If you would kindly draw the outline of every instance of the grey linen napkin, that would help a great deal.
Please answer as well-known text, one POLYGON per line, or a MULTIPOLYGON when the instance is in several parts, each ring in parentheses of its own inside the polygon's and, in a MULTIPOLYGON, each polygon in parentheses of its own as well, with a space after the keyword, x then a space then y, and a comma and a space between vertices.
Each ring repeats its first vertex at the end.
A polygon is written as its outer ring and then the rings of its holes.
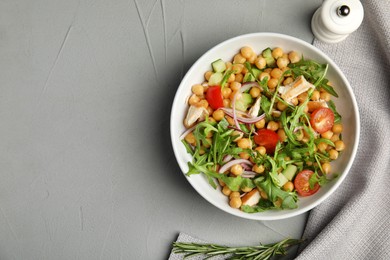
MULTIPOLYGON (((346 75, 355 93, 361 118, 361 134, 357 157, 347 177, 337 191, 327 200, 311 211, 303 236, 308 240, 301 248, 302 252, 296 259, 390 259, 390 122, 390 1, 386 0, 362 1, 365 14, 364 20, 359 29, 342 42, 337 44, 325 44, 314 40, 314 45, 330 56, 346 75)), ((347 128, 348 122, 344 122, 347 128)))
MULTIPOLYGON (((361 119, 361 131, 360 142, 356 159, 347 177, 335 193, 323 203, 311 211, 303 236, 307 242, 300 247, 301 253, 297 256, 297 260, 330 259, 390 259, 390 0, 377 0, 375 1, 361 1, 364 7, 365 15, 363 22, 359 29, 342 42, 337 44, 326 44, 316 40, 313 44, 331 57, 346 75, 355 93, 359 108, 361 119)), ((180 234, 178 241, 187 242, 201 242, 185 234, 180 234)), ((180 255, 171 254, 169 260, 182 259, 180 255)), ((343 122, 347 126, 349 122, 343 122)))

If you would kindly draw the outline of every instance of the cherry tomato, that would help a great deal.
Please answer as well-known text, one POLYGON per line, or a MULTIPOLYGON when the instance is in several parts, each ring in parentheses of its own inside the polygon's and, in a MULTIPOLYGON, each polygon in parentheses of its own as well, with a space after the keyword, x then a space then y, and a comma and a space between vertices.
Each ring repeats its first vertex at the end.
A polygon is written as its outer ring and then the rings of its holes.
POLYGON ((215 110, 219 108, 223 107, 223 100, 220 86, 212 86, 208 88, 206 92, 206 99, 208 102, 211 108, 215 110))
POLYGON ((269 153, 273 153, 275 150, 275 148, 279 140, 279 138, 278 134, 271 130, 267 129, 261 129, 257 131, 257 135, 254 136, 254 140, 256 144, 260 146, 264 146, 266 148, 266 152, 269 153))
POLYGON ((331 129, 334 124, 334 114, 332 110, 328 108, 323 107, 315 110, 312 112, 310 122, 314 130, 321 134, 331 129))
POLYGON ((310 189, 310 185, 309 182, 310 178, 314 173, 313 171, 309 170, 304 170, 300 172, 299 172, 295 178, 294 183, 295 188, 297 192, 300 196, 308 196, 312 195, 318 191, 320 187, 321 186, 317 183, 316 182, 313 188, 314 189, 310 189))

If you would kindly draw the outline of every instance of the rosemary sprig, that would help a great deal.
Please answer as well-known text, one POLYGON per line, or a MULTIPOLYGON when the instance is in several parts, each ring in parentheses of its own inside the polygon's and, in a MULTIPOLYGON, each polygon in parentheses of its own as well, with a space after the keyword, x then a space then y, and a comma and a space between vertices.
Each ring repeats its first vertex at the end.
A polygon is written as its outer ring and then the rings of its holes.
POLYGON ((240 259, 241 260, 267 260, 274 256, 286 255, 289 248, 304 241, 300 239, 292 239, 288 238, 279 242, 263 245, 261 243, 257 246, 237 247, 231 247, 214 244, 189 243, 175 242, 173 244, 173 252, 177 254, 185 254, 184 259, 202 254, 205 255, 205 259, 209 259, 215 256, 220 255, 228 255, 226 259, 236 260, 240 259))

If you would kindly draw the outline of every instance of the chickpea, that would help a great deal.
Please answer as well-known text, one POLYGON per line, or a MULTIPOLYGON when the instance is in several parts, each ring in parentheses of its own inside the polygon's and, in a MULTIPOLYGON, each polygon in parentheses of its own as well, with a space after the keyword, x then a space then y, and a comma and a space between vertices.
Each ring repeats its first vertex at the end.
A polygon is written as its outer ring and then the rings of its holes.
POLYGON ((206 135, 206 138, 211 138, 213 136, 213 132, 212 131, 208 131, 206 135))
POLYGON ((288 58, 283 57, 279 57, 281 58, 278 58, 276 63, 277 63, 278 68, 283 69, 281 68, 286 68, 289 63, 289 62, 288 58))
POLYGON ((320 92, 318 90, 314 90, 311 97, 311 100, 316 101, 318 101, 320 98, 320 92))
POLYGON ((247 60, 250 64, 254 64, 256 59, 257 59, 257 55, 254 53, 253 52, 252 56, 247 59, 247 60))
POLYGON ((232 191, 230 195, 229 196, 230 199, 235 198, 240 198, 240 193, 237 191, 232 191))
POLYGON ((283 85, 285 86, 290 84, 294 81, 292 77, 288 77, 283 81, 283 85))
POLYGON ((242 152, 240 153, 239 154, 239 155, 241 159, 246 159, 247 161, 250 157, 250 155, 246 152, 242 152))
POLYGON ((299 102, 297 97, 294 97, 291 101, 291 102, 294 106, 298 105, 299 102))
POLYGON ((333 137, 333 132, 330 130, 327 131, 321 134, 321 138, 322 137, 326 139, 331 139, 332 135, 333 137))
POLYGON ((280 198, 278 198, 274 203, 275 207, 280 208, 282 204, 283 200, 280 198))
POLYGON ((341 124, 334 124, 332 128, 332 130, 334 133, 335 134, 340 134, 343 130, 343 125, 341 124))
POLYGON ((225 116, 226 120, 228 121, 229 125, 235 125, 234 119, 233 118, 229 116, 225 116))
POLYGON ((243 138, 239 140, 238 141, 237 143, 238 147, 239 147, 243 149, 250 149, 252 147, 251 140, 247 138, 243 138))
POLYGON ((255 152, 256 151, 261 155, 265 155, 266 153, 266 148, 263 146, 259 146, 255 148, 255 152))
POLYGON ((219 109, 217 110, 216 110, 212 113, 212 117, 218 122, 222 120, 224 118, 225 114, 223 110, 219 109))
POLYGON ((231 88, 224 87, 226 88, 223 88, 221 92, 222 92, 223 99, 224 98, 229 98, 230 94, 231 96, 232 90, 231 88))
POLYGON ((272 70, 272 68, 267 68, 263 70, 265 72, 270 74, 272 70))
POLYGON ((306 105, 304 108, 304 112, 307 113, 309 112, 309 107, 306 105))
POLYGON ((236 208, 237 209, 241 207, 242 203, 242 202, 240 197, 235 197, 231 199, 230 200, 229 204, 232 208, 236 208))
POLYGON ((188 101, 189 106, 190 105, 194 105, 200 101, 200 99, 197 95, 193 94, 192 94, 188 101))
POLYGON ((340 140, 339 134, 333 134, 333 135, 330 140, 334 143, 335 142, 339 140, 340 140))
POLYGON ((241 190, 243 192, 249 192, 253 190, 253 188, 247 187, 242 187, 241 190))
POLYGON ((210 78, 213 73, 212 71, 207 71, 206 73, 205 71, 204 77, 206 81, 209 81, 210 78))
MULTIPOLYGON (((216 120, 214 118, 210 117, 209 117, 208 121, 209 119, 209 123, 216 123, 216 120)), ((213 113, 208 113, 211 114, 213 113)))
POLYGON ((277 109, 281 111, 284 111, 288 106, 284 103, 279 101, 278 103, 277 101, 277 109))
POLYGON ((237 82, 232 82, 230 85, 230 89, 234 92, 239 90, 241 87, 241 83, 237 82))
POLYGON ((240 52, 241 54, 245 59, 249 59, 254 53, 253 49, 252 48, 248 46, 245 46, 241 48, 240 52))
POLYGON ((298 53, 295 51, 291 51, 288 55, 288 57, 291 63, 296 63, 300 61, 300 57, 298 53))
POLYGON ((255 127, 258 129, 264 128, 265 126, 265 121, 266 123, 265 119, 262 119, 260 120, 255 123, 255 127))
POLYGON ((278 79, 274 78, 272 78, 268 80, 267 86, 271 89, 275 89, 278 83, 278 79))
POLYGON ((272 78, 279 79, 282 75, 283 74, 282 70, 278 68, 274 68, 274 70, 273 68, 270 74, 272 78))
POLYGON ((202 95, 204 92, 204 88, 203 86, 199 84, 196 84, 192 86, 192 90, 193 94, 198 95, 202 95))
POLYGON ((261 198, 264 199, 268 199, 268 197, 267 193, 263 190, 259 188, 258 189, 260 193, 261 198))
POLYGON ((321 92, 320 95, 320 99, 325 100, 326 102, 330 101, 331 97, 331 95, 327 92, 321 92))
MULTIPOLYGON (((282 71, 284 76, 287 77, 293 76, 292 75, 292 73, 289 67, 286 66, 286 67, 281 68, 282 71)), ((288 59, 287 57, 286 59, 288 59)))
POLYGON ((191 131, 190 133, 186 135, 184 139, 190 144, 192 145, 196 145, 196 140, 194 135, 191 131))
POLYGON ((287 140, 287 136, 284 130, 282 129, 278 129, 277 133, 279 137, 279 141, 280 139, 283 143, 284 142, 287 140))
POLYGON ((223 99, 223 103, 224 107, 230 107, 230 99, 223 99))
POLYGON ((194 104, 194 106, 198 107, 202 107, 206 109, 209 107, 209 104, 207 100, 203 99, 202 98, 199 102, 194 104))
POLYGON ((228 79, 227 82, 230 83, 235 81, 235 74, 231 74, 228 79))
POLYGON ((307 99, 308 94, 309 93, 306 92, 302 93, 297 97, 299 102, 302 103, 307 99))
POLYGON ((223 187, 227 185, 220 179, 218 179, 218 182, 222 188, 223 187))
POLYGON ((240 54, 236 54, 233 59, 233 63, 237 64, 241 64, 245 63, 246 59, 247 58, 245 58, 240 54))
POLYGON ((278 123, 274 121, 270 121, 269 123, 268 121, 267 128, 268 129, 273 131, 277 131, 279 129, 279 125, 278 123))
POLYGON ((283 186, 283 188, 285 191, 292 192, 294 189, 294 184, 290 181, 286 182, 283 186))
POLYGON ((209 148, 211 146, 212 142, 212 138, 211 137, 207 137, 202 143, 205 148, 209 148))
POLYGON ((244 67, 244 65, 242 64, 233 64, 232 69, 234 72, 234 73, 238 74, 242 73, 242 71, 244 67))
POLYGON ((326 150, 328 146, 326 143, 322 142, 321 142, 317 145, 317 149, 321 152, 327 151, 326 150))
POLYGON ((265 167, 263 165, 259 165, 255 164, 252 168, 253 171, 260 174, 264 172, 265 171, 265 167))
POLYGON ((267 72, 261 72, 259 75, 259 79, 262 80, 263 80, 266 76, 268 80, 271 78, 270 74, 267 72))
POLYGON ((321 165, 324 175, 325 174, 329 174, 331 171, 331 167, 330 163, 326 162, 321 165))
POLYGON ((239 74, 235 74, 235 82, 237 82, 241 83, 243 80, 243 76, 240 72, 239 74))
POLYGON ((228 186, 223 186, 222 191, 223 194, 227 196, 229 196, 232 192, 228 186))
POLYGON ((260 56, 258 56, 255 60, 255 62, 254 62, 257 68, 260 69, 264 69, 266 66, 266 61, 264 57, 260 56))
MULTIPOLYGON (((234 91, 230 94, 229 98, 232 102, 234 98, 237 92, 238 91, 234 91)), ((241 94, 238 94, 237 97, 238 100, 241 96, 241 94)))
POLYGON ((225 62, 226 68, 228 70, 232 68, 233 64, 230 62, 225 62))
POLYGON ((329 157, 331 160, 335 160, 337 159, 339 154, 337 150, 333 149, 332 149, 327 153, 329 153, 329 157))
POLYGON ((338 151, 343 151, 345 149, 345 145, 343 141, 341 140, 339 140, 334 143, 335 145, 335 149, 338 151))
POLYGON ((273 58, 278 59, 278 58, 283 56, 283 50, 279 47, 277 47, 272 50, 272 54, 273 58))
POLYGON ((249 92, 250 95, 254 98, 255 98, 259 97, 261 92, 260 89, 261 88, 256 87, 252 87, 249 92))

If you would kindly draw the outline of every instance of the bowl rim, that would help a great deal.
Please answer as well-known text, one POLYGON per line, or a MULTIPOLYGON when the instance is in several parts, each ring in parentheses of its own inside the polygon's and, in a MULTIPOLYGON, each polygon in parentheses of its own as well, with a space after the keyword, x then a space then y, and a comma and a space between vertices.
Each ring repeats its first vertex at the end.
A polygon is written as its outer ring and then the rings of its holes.
POLYGON ((214 206, 230 214, 241 218, 253 220, 279 220, 293 217, 309 211, 317 206, 327 199, 341 184, 348 174, 355 159, 359 143, 360 135, 360 115, 356 99, 351 86, 345 75, 335 62, 326 54, 321 50, 309 43, 298 38, 285 34, 270 32, 258 32, 239 35, 223 41, 213 47, 201 55, 188 70, 180 82, 175 94, 170 113, 170 133, 171 143, 174 153, 176 161, 179 165, 180 170, 190 184, 203 198, 214 206), (291 41, 304 46, 304 48, 307 48, 323 57, 326 61, 336 72, 345 85, 347 91, 351 98, 353 109, 353 114, 356 120, 356 133, 353 142, 353 146, 351 151, 351 155, 343 172, 326 193, 321 196, 316 200, 305 206, 289 210, 282 210, 283 214, 279 215, 268 216, 262 215, 262 212, 256 213, 249 213, 233 210, 229 211, 219 205, 212 202, 189 177, 186 176, 178 159, 179 152, 176 146, 177 141, 173 131, 176 120, 174 120, 173 111, 178 102, 182 101, 179 97, 180 89, 185 88, 184 84, 191 75, 200 62, 202 62, 203 58, 222 46, 238 40, 254 38, 255 37, 274 37, 291 41))

